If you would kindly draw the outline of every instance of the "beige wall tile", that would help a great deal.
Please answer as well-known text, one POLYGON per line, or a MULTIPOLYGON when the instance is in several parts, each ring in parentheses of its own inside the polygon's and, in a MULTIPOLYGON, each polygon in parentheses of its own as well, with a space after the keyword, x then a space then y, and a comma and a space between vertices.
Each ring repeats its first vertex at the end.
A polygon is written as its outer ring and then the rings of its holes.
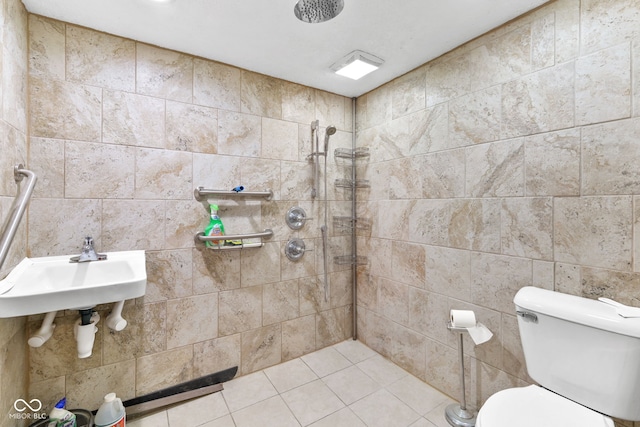
POLYGON ((466 149, 466 173, 465 192, 467 197, 516 196, 524 196, 524 141, 519 139, 480 145, 466 149))
POLYGON ((580 33, 583 52, 588 53, 617 44, 630 39, 640 37, 640 20, 639 5, 633 0, 587 0, 582 3, 580 33))
POLYGON ((628 42, 576 59, 576 124, 581 125, 624 118, 631 116, 631 63, 630 44, 628 42))
POLYGON ((206 249, 203 245, 193 249, 193 290, 194 294, 200 294, 241 288, 240 273, 240 251, 218 251, 206 249))
POLYGON ((570 129, 572 130, 561 131, 525 137, 525 160, 526 196, 561 196, 580 195, 580 174, 581 156, 580 129, 570 129))
POLYGON ((574 63, 569 63, 534 73, 513 81, 504 84, 502 88, 502 97, 503 119, 502 136, 507 138, 555 130, 574 126, 574 63))
POLYGON ((241 179, 240 171, 241 159, 237 157, 193 153, 193 172, 194 178, 193 187, 203 187, 207 189, 228 190, 237 186, 241 179))
POLYGON ((106 365, 80 372, 76 372, 67 376, 66 382, 68 407, 73 408, 90 408, 93 410, 97 410, 103 401, 106 394, 113 392, 124 401, 135 397, 135 383, 132 379, 136 376, 136 367, 134 359, 113 364, 106 365))
POLYGON ((194 71, 193 58, 188 55, 136 42, 136 93, 185 102, 191 102, 193 98, 193 79, 194 71))
POLYGON ((532 70, 537 70, 555 65, 555 38, 556 20, 554 12, 534 21, 531 27, 532 49, 531 56, 532 70))
POLYGON ((533 280, 532 285, 538 287, 554 291, 554 285, 555 281, 554 277, 555 273, 555 263, 551 261, 547 261, 533 260, 533 280))
POLYGON ((13 126, 21 132, 26 134, 27 128, 27 117, 24 113, 27 108, 28 81, 27 70, 27 66, 23 62, 24 56, 14 56, 18 54, 26 56, 26 51, 22 51, 18 52, 14 55, 7 54, 5 48, 5 54, 1 63, 3 79, 2 84, 2 115, 5 121, 13 126))
POLYGON ((65 196, 73 198, 132 198, 134 193, 135 150, 131 147, 117 146, 106 144, 67 141, 65 145, 65 196))
POLYGON ((299 289, 297 280, 290 280, 290 281, 264 285, 263 288, 262 321, 265 326, 270 325, 275 323, 279 323, 299 317, 299 289))
POLYGON ((325 300, 324 289, 324 280, 319 276, 300 278, 299 280, 300 300, 300 316, 314 314, 330 308, 330 302, 325 300))
POLYGON ((125 92, 105 90, 103 94, 103 106, 102 137, 104 142, 126 145, 143 146, 161 148, 165 148, 165 100, 125 92))
POLYGON ((408 326, 409 318, 409 290, 410 286, 397 282, 385 279, 380 280, 378 300, 378 308, 380 313, 384 316, 394 321, 408 326))
POLYGON ((193 90, 194 103, 225 110, 236 111, 240 111, 241 71, 240 69, 212 61, 195 58, 193 60, 194 67, 193 90))
POLYGON ((346 339, 350 335, 351 331, 347 324, 350 321, 351 317, 345 308, 335 308, 335 309, 324 311, 316 315, 316 347, 317 349, 326 347, 337 343, 346 339))
POLYGON ((531 258, 553 260, 553 203, 551 197, 547 198, 505 198, 502 203, 501 220, 502 254, 517 256, 531 258))
POLYGON ((60 140, 37 138, 30 139, 29 162, 29 168, 35 173, 38 178, 37 184, 34 189, 33 196, 38 197, 60 198, 64 196, 65 177, 64 160, 65 145, 64 141, 60 140))
POLYGON ((555 291, 576 295, 581 293, 582 270, 580 266, 576 265, 560 263, 558 262, 555 269, 555 291))
POLYGON ((218 133, 218 153, 222 154, 258 157, 261 150, 261 120, 259 116, 223 111, 219 111, 218 122, 219 126, 218 133))
MULTIPOLYGON (((420 157, 415 157, 414 170, 420 171, 422 183, 422 197, 427 198, 448 198, 463 197, 465 190, 465 176, 459 172, 465 168, 465 151, 462 149, 439 152, 420 157)), ((416 178, 408 171, 404 173, 414 179, 416 178)))
POLYGON ((294 123, 267 118, 262 118, 261 153, 260 157, 285 160, 298 160, 298 125, 294 123))
POLYGON ((315 341, 316 320, 314 315, 307 315, 309 316, 300 317, 288 321, 282 322, 282 361, 291 360, 313 351, 317 349, 315 341))
POLYGON ((258 251, 247 251, 242 254, 241 259, 241 283, 243 287, 251 287, 262 284, 278 282, 280 279, 280 269, 279 269, 281 253, 280 252, 280 245, 276 242, 268 242, 258 251))
POLYGON ((481 306, 505 313, 513 313, 513 298, 519 289, 532 284, 532 260, 524 258, 519 258, 476 252, 471 255, 471 284, 472 302, 481 306))
POLYGON ((451 147, 460 147, 485 142, 494 141, 500 138, 501 122, 501 86, 495 86, 487 89, 459 97, 449 102, 449 143, 451 147))
POLYGON ((195 246, 195 234, 203 230, 208 223, 210 217, 204 209, 202 205, 193 201, 166 200, 166 244, 168 248, 190 248, 195 246))
POLYGON ((103 205, 103 214, 102 229, 104 233, 102 249, 106 251, 121 250, 159 250, 164 248, 164 222, 165 214, 164 201, 112 200, 104 200, 103 205))
MULTIPOLYGON (((165 302, 146 304, 138 304, 126 302, 121 316, 129 322, 124 330, 116 332, 105 327, 103 335, 104 344, 103 349, 103 361, 105 365, 134 359, 142 356, 161 352, 166 350, 167 311, 165 302)), ((149 289, 149 283, 146 288, 149 289)))
POLYGON ((167 101, 167 116, 166 114, 167 139, 166 148, 175 150, 216 154, 217 150, 217 134, 218 130, 217 111, 216 109, 188 104, 167 101))
POLYGON ((243 375, 263 369, 270 366, 276 365, 282 361, 281 351, 282 345, 282 333, 280 324, 277 324, 248 331, 242 333, 242 348, 241 371, 243 375))
POLYGON ((470 252, 468 251, 436 246, 426 246, 426 289, 455 298, 468 301, 471 299, 470 252))
POLYGON ((13 168, 18 160, 18 151, 17 147, 19 143, 17 133, 13 127, 3 121, 0 121, 0 149, 2 149, 3 156, 0 159, 0 179, 0 194, 9 195, 13 198, 16 195, 17 189, 13 175, 13 168))
POLYGON ((213 293, 175 300, 171 300, 167 301, 167 348, 170 349, 215 338, 218 336, 218 293, 213 293))
POLYGON ((139 199, 183 199, 188 200, 192 198, 192 189, 193 163, 191 153, 174 151, 139 148, 136 150, 135 183, 135 197, 139 199))
POLYGON ((256 191, 262 191, 271 190, 273 193, 272 199, 277 200, 281 198, 279 193, 281 176, 280 161, 269 159, 248 158, 241 161, 241 177, 246 189, 253 189, 256 191))
POLYGON ((426 276, 425 269, 426 262, 425 247, 422 245, 398 241, 392 242, 392 269, 391 271, 393 279, 402 283, 424 289, 426 276))
POLYGON ((582 128, 582 163, 583 187, 582 192, 586 195, 600 194, 604 195, 619 194, 631 194, 640 192, 640 170, 636 160, 640 155, 637 145, 637 139, 634 134, 640 123, 640 119, 632 119, 582 128))
MULTIPOLYGON (((193 379, 193 350, 192 346, 187 346, 142 357, 136 359, 135 389, 136 395, 143 395, 155 391, 193 379)), ((130 384, 132 376, 126 376, 130 384)))
POLYGON ((39 382, 29 384, 29 400, 34 399, 39 399, 44 408, 53 408, 60 399, 60 396, 64 396, 66 394, 65 385, 65 376, 60 376, 49 380, 46 380, 39 382))
POLYGON ((313 121, 317 119, 315 110, 316 98, 316 90, 305 86, 287 82, 283 82, 282 87, 282 119, 303 124, 308 126, 313 121))
POLYGON ((446 296, 413 287, 409 287, 409 308, 408 312, 409 318, 408 326, 414 331, 441 342, 447 342, 448 331, 446 327, 446 320, 449 316, 449 301, 446 296))
POLYGON ((146 251, 147 286, 144 298, 145 303, 170 300, 188 297, 193 294, 192 277, 192 250, 188 248, 187 249, 166 251, 146 251))
POLYGON ((29 75, 60 80, 65 80, 65 62, 66 24, 45 17, 29 14, 29 75))
POLYGON ((39 137, 62 138, 83 141, 99 141, 101 136, 101 112, 102 90, 95 87, 32 77, 30 81, 30 122, 31 136, 39 137))
POLYGON ((28 221, 28 228, 32 230, 29 238, 30 256, 48 256, 80 253, 84 237, 93 236, 96 247, 99 251, 110 250, 102 239, 102 201, 93 199, 49 199, 35 198, 31 200, 28 221))
POLYGON ((280 80, 269 76, 255 73, 250 71, 241 70, 241 110, 243 113, 254 114, 278 119, 282 119, 282 85, 280 80))
POLYGON ((583 267, 581 278, 581 288, 578 296, 594 299, 601 297, 605 297, 610 298, 627 305, 636 306, 640 306, 640 299, 637 292, 638 287, 640 283, 640 275, 636 273, 616 271, 595 268, 583 267))
POLYGON ((424 67, 420 67, 415 70, 396 79, 392 84, 392 117, 397 118, 405 115, 414 112, 424 109, 426 105, 425 84, 425 78, 426 72, 424 67))
POLYGON ((557 2, 557 8, 555 11, 555 35, 556 63, 562 63, 577 57, 579 52, 580 38, 580 10, 581 0, 562 0, 557 2))
POLYGON ((341 96, 325 91, 315 90, 315 114, 316 120, 319 120, 320 127, 324 128, 330 125, 335 126, 338 130, 343 130, 346 128, 345 119, 345 98, 341 96))
POLYGON ((67 79, 78 83, 131 92, 135 91, 136 59, 136 46, 134 41, 84 28, 66 24, 66 61, 67 79))
POLYGON ((220 292, 219 297, 219 332, 220 336, 224 336, 246 331, 257 328, 262 326, 262 286, 253 286, 244 288, 220 292))
POLYGON ((617 197, 556 198, 554 204, 554 252, 556 261, 623 270, 632 270, 632 199, 627 195, 617 197))
POLYGON ((640 116, 640 42, 637 41, 632 43, 632 115, 635 117, 640 116))
POLYGON ((241 342, 241 335, 238 334, 201 342, 194 344, 194 377, 197 378, 231 368, 236 367, 240 368, 241 342))

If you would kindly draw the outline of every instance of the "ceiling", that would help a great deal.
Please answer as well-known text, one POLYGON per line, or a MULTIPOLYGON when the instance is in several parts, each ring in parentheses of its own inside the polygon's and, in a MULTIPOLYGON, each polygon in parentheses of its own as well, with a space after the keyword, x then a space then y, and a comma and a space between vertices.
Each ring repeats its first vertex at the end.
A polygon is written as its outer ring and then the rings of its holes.
POLYGON ((155 4, 148 0, 22 0, 29 12, 167 48, 199 56, 349 97, 359 96, 544 3, 549 0, 346 0, 342 13, 332 20, 317 24, 302 23, 296 19, 293 10, 296 0, 175 0, 167 5, 155 4), (334 74, 329 66, 357 48, 386 60, 380 69, 356 81, 334 74))

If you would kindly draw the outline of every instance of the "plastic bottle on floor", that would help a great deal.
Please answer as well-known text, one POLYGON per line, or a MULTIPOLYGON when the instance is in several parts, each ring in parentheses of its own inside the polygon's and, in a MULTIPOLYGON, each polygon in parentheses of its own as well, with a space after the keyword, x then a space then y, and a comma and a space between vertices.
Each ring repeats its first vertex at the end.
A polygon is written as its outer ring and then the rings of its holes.
POLYGON ((117 398, 115 393, 109 393, 104 397, 104 401, 98 410, 94 419, 94 423, 95 427, 125 427, 125 422, 126 418, 125 409, 120 398, 117 398))

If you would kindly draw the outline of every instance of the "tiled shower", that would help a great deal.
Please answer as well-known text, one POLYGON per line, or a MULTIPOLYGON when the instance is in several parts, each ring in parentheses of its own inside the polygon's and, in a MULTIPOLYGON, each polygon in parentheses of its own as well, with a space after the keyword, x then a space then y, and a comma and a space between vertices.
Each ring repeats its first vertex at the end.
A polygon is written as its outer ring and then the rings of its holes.
MULTIPOLYGON (((338 127, 330 148, 350 148, 354 130, 359 147, 369 147, 371 157, 357 164, 358 177, 369 181, 370 187, 357 190, 358 216, 371 220, 371 230, 359 231, 358 250, 369 262, 358 268, 358 336, 362 342, 448 395, 457 396, 458 379, 455 337, 445 329, 450 308, 473 309, 496 337, 479 348, 465 341, 469 400, 478 406, 496 390, 531 382, 525 372, 511 299, 519 287, 531 285, 589 297, 604 296, 638 306, 637 197, 640 192, 638 135, 640 127, 640 6, 632 0, 555 0, 357 99, 353 129, 351 99, 203 59, 29 14, 18 0, 2 0, 2 108, 0 118, 0 211, 3 217, 14 196, 13 163, 24 162, 40 176, 25 224, 21 226, 8 266, 15 265, 22 257, 76 253, 85 234, 92 234, 99 251, 146 249, 149 279, 146 296, 124 306, 130 326, 116 334, 101 327, 92 358, 76 358, 72 329, 75 313, 59 316, 54 337, 42 348, 26 349, 27 334, 38 326, 38 319, 0 319, 0 402, 7 407, 18 397, 37 396, 48 403, 65 394, 80 407, 94 407, 108 390, 128 398, 237 365, 240 376, 282 363, 351 337, 351 268, 330 263, 331 300, 323 301, 321 251, 309 252, 296 264, 284 257, 283 246, 294 235, 319 248, 319 232, 312 220, 297 233, 285 225, 284 214, 296 204, 317 218, 322 206, 310 198, 310 121, 338 127), (261 250, 207 252, 193 237, 208 222, 207 206, 192 197, 195 186, 230 189, 237 185, 275 192, 272 202, 221 203, 221 215, 229 232, 273 229, 274 235, 261 250)), ((331 216, 349 214, 351 193, 331 184, 349 171, 330 155, 328 195, 331 216)), ((350 236, 329 222, 330 259, 350 251, 350 236)), ((0 427, 13 423, 0 417, 0 427)))

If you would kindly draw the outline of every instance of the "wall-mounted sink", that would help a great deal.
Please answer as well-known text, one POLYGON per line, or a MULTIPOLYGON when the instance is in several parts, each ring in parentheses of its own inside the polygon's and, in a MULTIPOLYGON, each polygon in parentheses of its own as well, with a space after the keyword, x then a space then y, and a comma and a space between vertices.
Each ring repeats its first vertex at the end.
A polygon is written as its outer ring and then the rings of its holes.
POLYGON ((140 297, 145 294, 147 277, 146 273, 145 254, 143 250, 132 251, 108 252, 106 260, 76 263, 69 262, 71 255, 34 258, 24 258, 9 274, 4 280, 0 281, 0 318, 23 316, 62 310, 90 308, 96 305, 140 297))

